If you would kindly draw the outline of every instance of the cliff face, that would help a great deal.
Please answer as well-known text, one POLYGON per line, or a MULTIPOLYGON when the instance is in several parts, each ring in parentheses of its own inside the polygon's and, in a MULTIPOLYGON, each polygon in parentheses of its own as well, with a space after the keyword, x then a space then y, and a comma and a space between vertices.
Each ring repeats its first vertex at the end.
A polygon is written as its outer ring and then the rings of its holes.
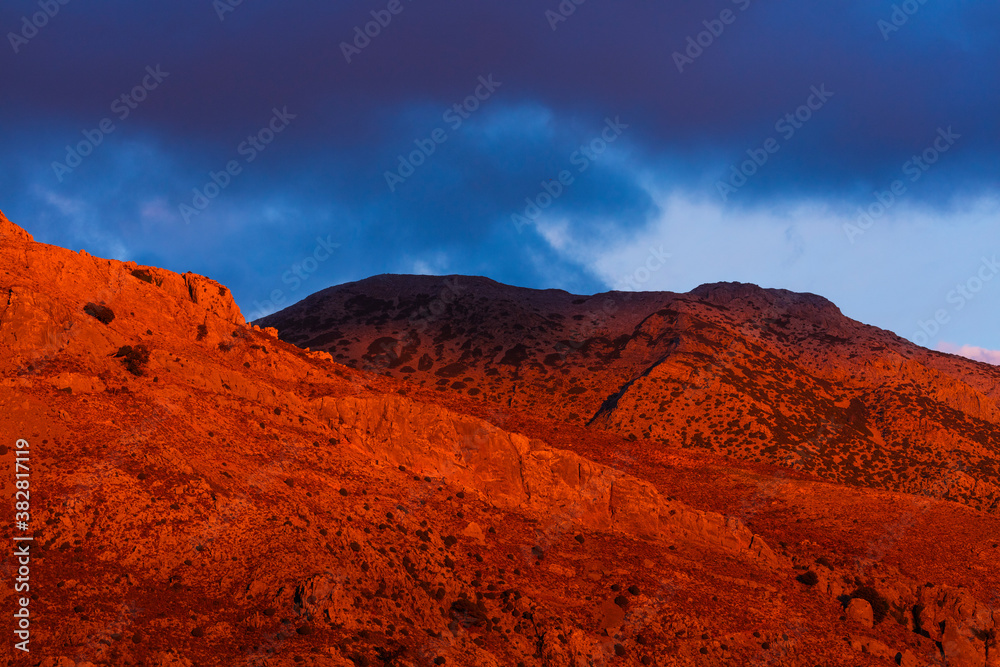
POLYGON ((227 288, 210 279, 190 273, 180 275, 157 268, 93 257, 84 251, 77 253, 61 248, 33 242, 32 237, 5 217, 0 217, 0 249, 4 260, 0 268, 0 343, 10 352, 0 362, 8 370, 24 363, 61 355, 84 357, 113 353, 126 343, 144 341, 152 343, 166 337, 186 338, 202 324, 207 328, 206 335, 218 342, 235 325, 244 325, 244 319, 227 288), (103 318, 114 318, 105 323, 87 311, 101 312, 103 318))
MULTIPOLYGON (((591 370, 592 387, 628 386, 613 407, 599 391, 566 393, 594 408, 587 420, 552 420, 534 406, 566 410, 544 391, 531 340, 492 352, 495 363, 482 363, 488 339, 530 325, 536 308, 556 327, 565 294, 552 290, 534 296, 485 281, 471 306, 459 287, 413 298, 430 314, 463 307, 465 320, 426 320, 416 346, 402 363, 346 326, 384 327, 409 305, 391 295, 393 280, 378 280, 371 294, 351 293, 349 317, 323 335, 362 346, 358 363, 399 370, 410 382, 338 364, 325 351, 304 351, 244 322, 227 289, 206 278, 106 260, 35 243, 24 231, 0 217, 0 464, 12 469, 17 438, 30 442, 32 566, 33 657, 42 665, 284 666, 428 665, 530 666, 754 664, 910 665, 945 658, 950 665, 995 665, 995 605, 982 584, 998 563, 986 536, 1000 532, 1000 522, 936 498, 898 518, 905 495, 853 495, 840 486, 712 457, 706 450, 656 447, 595 428, 598 421, 619 419, 647 377, 688 372, 679 355, 694 359, 714 345, 710 337, 677 336, 677 326, 699 327, 695 311, 715 312, 725 295, 713 291, 711 306, 681 305, 678 314, 642 314, 662 297, 622 295, 618 318, 637 335, 570 348, 557 370, 567 379, 572 360, 603 352, 618 386, 591 370), (838 597, 869 583, 891 602, 890 614, 873 628, 846 621, 838 597), (949 527, 933 541, 945 553, 967 553, 962 565, 921 555, 916 566, 898 553, 921 550, 929 525, 949 527), (492 403, 471 392, 481 376, 511 396, 492 403), (877 542, 875 527, 896 524, 892 538, 877 542), (628 376, 637 359, 653 369, 643 377, 628 376), (454 345, 470 356, 441 366, 454 345)), ((934 385, 976 382, 976 368, 960 379, 935 366, 934 385)), ((830 305, 817 298, 800 307, 835 318, 830 305)), ((0 603, 15 605, 8 587, 0 603)))
POLYGON ((530 510, 563 527, 617 532, 627 535, 687 543, 743 557, 773 568, 783 563, 759 536, 755 536, 737 519, 694 510, 679 502, 664 500, 653 485, 616 470, 593 463, 573 453, 551 448, 541 441, 502 431, 486 422, 439 408, 398 397, 351 398, 334 401, 324 398, 319 400, 319 412, 343 440, 360 447, 373 457, 427 476, 444 477, 464 487, 477 489, 488 503, 499 508, 530 510))

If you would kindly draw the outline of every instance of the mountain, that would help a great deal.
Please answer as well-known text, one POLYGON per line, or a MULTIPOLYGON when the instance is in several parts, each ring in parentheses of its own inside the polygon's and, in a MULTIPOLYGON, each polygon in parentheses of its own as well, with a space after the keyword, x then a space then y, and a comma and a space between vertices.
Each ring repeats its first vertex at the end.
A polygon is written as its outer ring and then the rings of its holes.
POLYGON ((687 294, 611 292, 589 296, 505 286, 484 278, 388 275, 330 288, 260 321, 297 346, 326 351, 346 365, 380 372, 413 384, 527 412, 537 419, 607 431, 646 443, 653 459, 684 449, 703 449, 745 461, 768 463, 806 472, 830 482, 943 497, 995 514, 1000 503, 1000 367, 922 349, 891 333, 849 319, 824 297, 734 283, 704 285, 687 294))
MULTIPOLYGON (((474 278, 448 284, 433 278, 382 278, 341 288, 343 317, 320 294, 294 312, 307 329, 280 333, 309 348, 337 342, 332 354, 281 341, 275 328, 246 323, 227 288, 210 278, 100 258, 42 244, 0 214, 0 459, 5 470, 29 470, 1 478, 6 497, 25 491, 19 524, 5 523, 2 536, 28 556, 4 552, 1 603, 25 629, 2 644, 7 661, 51 667, 102 665, 510 666, 786 664, 793 665, 996 665, 997 516, 933 493, 921 496, 836 482, 820 474, 734 456, 616 425, 653 391, 640 381, 677 361, 656 358, 681 348, 690 364, 725 331, 725 310, 708 297, 675 295, 675 315, 657 314, 664 295, 620 295, 614 330, 641 331, 631 342, 597 332, 578 341, 577 298, 558 292, 527 292, 474 278), (569 342, 560 364, 545 363, 552 336, 569 342), (408 317, 427 308, 419 341, 406 336, 408 317), (384 345, 395 325, 400 346, 384 345)), ((982 396, 980 421, 989 422, 990 369, 913 351, 913 364, 936 374, 940 404, 971 416, 971 397, 982 396)), ((811 296, 801 308, 839 317, 826 303, 811 296)), ((715 380, 700 390, 734 402, 715 380)), ((777 341, 757 345, 777 356, 777 341)), ((827 379, 832 400, 843 391, 827 379)))

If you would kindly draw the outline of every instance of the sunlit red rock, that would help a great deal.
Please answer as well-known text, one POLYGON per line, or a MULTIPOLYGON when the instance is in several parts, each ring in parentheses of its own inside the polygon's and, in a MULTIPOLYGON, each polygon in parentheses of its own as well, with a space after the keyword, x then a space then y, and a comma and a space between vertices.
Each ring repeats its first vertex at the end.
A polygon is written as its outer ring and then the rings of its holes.
MULTIPOLYGON (((619 295, 618 314, 579 340, 567 325, 592 300, 555 291, 529 293, 478 279, 446 299, 440 279, 381 279, 340 289, 336 308, 318 298, 265 322, 278 332, 246 325, 228 290, 208 278, 109 260, 36 243, 24 231, 0 217, 0 461, 10 469, 17 437, 32 443, 32 652, 26 664, 93 665, 786 665, 996 664, 998 534, 988 458, 995 455, 997 374, 989 367, 911 348, 891 335, 853 323, 822 298, 734 285, 704 288, 690 295, 619 295), (840 596, 858 595, 864 585, 883 597, 889 611, 869 630, 848 622, 840 596), (885 465, 900 482, 846 464, 918 433, 926 444, 885 465), (721 442, 759 430, 786 438, 759 448, 691 445, 724 416, 721 442), (845 428, 814 443, 814 458, 786 460, 826 419, 845 428), (439 312, 407 340, 410 312, 439 312), (968 464, 942 478, 946 455, 968 464), (400 336, 391 355, 382 344, 400 336)), ((0 604, 12 609, 14 591, 5 585, 0 604)))

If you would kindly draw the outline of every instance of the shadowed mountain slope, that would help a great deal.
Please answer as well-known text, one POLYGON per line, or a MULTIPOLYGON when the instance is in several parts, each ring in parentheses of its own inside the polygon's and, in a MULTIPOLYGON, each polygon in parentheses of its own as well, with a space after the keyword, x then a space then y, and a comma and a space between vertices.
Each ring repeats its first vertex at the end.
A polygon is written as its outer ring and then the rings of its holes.
POLYGON ((589 296, 505 286, 484 278, 385 275, 327 289, 260 321, 296 345, 329 352, 339 362, 407 380, 412 384, 523 410, 536 418, 610 431, 663 451, 699 448, 753 462, 765 462, 814 474, 828 481, 944 497, 995 513, 1000 499, 1000 368, 920 348, 889 332, 851 320, 824 297, 734 283, 706 284, 686 294, 613 292, 589 296))

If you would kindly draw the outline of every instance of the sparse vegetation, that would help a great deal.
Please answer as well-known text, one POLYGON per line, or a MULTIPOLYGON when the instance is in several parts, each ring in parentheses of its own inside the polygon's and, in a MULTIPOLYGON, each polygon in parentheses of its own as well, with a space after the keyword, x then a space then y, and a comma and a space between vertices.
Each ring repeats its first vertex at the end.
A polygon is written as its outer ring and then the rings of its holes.
POLYGON ((154 282, 151 274, 149 270, 145 269, 135 269, 130 274, 138 279, 151 284, 154 282))
POLYGON ((208 329, 206 324, 203 323, 198 325, 197 329, 197 333, 196 340, 201 341, 207 337, 208 333, 208 329))
POLYGON ((116 358, 120 358, 128 371, 136 376, 143 376, 150 357, 150 351, 143 343, 135 346, 126 345, 121 347, 115 355, 116 358))
POLYGON ((111 308, 90 302, 84 306, 84 312, 106 325, 111 323, 115 318, 115 314, 111 308))
POLYGON ((815 571, 809 570, 805 572, 796 576, 796 581, 797 581, 807 586, 814 586, 819 582, 818 576, 815 571))
POLYGON ((820 556, 822 557, 817 558, 815 562, 820 565, 821 565, 831 570, 835 569, 829 558, 825 556, 820 556))

